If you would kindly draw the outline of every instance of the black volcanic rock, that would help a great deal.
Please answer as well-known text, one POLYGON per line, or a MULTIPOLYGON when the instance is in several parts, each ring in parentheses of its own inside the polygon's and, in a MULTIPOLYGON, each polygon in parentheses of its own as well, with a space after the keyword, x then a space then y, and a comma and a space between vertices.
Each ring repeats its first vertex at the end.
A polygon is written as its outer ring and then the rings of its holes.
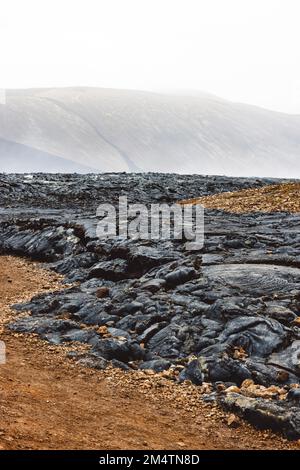
MULTIPOLYGON (((75 359, 90 367, 105 368, 108 364, 125 369, 148 368, 158 371, 181 366, 180 379, 199 384, 203 381, 234 383, 238 385, 248 378, 264 386, 290 387, 295 383, 300 385, 299 359, 300 323, 300 261, 299 251, 300 215, 283 213, 231 214, 215 210, 205 210, 205 244, 198 252, 187 251, 182 240, 127 240, 121 237, 103 240, 96 238, 96 208, 99 202, 117 203, 119 193, 136 202, 150 204, 156 201, 173 203, 177 199, 210 193, 266 184, 273 181, 194 176, 119 174, 115 175, 35 175, 31 180, 22 175, 0 176, 1 199, 0 252, 16 254, 44 261, 46 266, 65 275, 65 282, 77 280, 77 284, 57 292, 39 295, 26 304, 15 306, 16 311, 31 311, 31 316, 16 318, 10 327, 15 331, 36 333, 55 344, 71 341, 81 341, 91 346, 92 351, 75 359), (107 327, 108 336, 104 337, 84 326, 107 327), (99 287, 110 294, 98 297, 99 287), (60 319, 67 312, 68 320, 60 319)), ((273 417, 268 423, 283 430, 289 437, 297 436, 300 411, 296 392, 291 392, 284 401, 275 400, 268 405, 262 399, 222 401, 223 405, 247 417, 255 415, 255 422, 262 422, 269 408, 273 417)))

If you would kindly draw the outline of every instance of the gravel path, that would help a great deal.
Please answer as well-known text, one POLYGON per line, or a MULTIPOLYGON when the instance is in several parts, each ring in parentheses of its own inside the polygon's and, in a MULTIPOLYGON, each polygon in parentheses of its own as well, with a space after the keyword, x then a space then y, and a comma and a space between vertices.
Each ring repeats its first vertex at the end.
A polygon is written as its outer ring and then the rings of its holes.
POLYGON ((239 213, 262 212, 281 212, 300 213, 300 182, 295 183, 289 183, 270 185, 259 188, 252 188, 239 191, 226 192, 183 201, 183 203, 192 202, 201 204, 205 207, 211 209, 221 209, 230 212, 239 213))

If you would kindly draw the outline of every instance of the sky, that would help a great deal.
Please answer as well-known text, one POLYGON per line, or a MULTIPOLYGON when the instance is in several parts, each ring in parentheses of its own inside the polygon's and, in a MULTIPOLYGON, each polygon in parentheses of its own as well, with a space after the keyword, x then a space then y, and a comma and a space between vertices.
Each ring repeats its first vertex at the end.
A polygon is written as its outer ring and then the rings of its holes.
POLYGON ((227 99, 261 106, 279 111, 300 114, 300 0, 25 0, 0 0, 0 88, 16 88, 70 86, 90 86, 157 91, 197 90, 212 93, 227 99))

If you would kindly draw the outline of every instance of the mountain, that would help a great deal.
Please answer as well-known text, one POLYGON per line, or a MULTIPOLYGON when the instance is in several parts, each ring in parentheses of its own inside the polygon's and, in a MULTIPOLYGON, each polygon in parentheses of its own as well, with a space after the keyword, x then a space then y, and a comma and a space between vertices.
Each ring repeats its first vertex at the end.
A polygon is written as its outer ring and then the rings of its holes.
POLYGON ((27 173, 31 173, 45 171, 52 173, 72 173, 74 172, 85 173, 94 171, 94 169, 66 159, 34 149, 25 145, 7 141, 0 139, 0 172, 15 173, 13 172, 27 173))
POLYGON ((20 90, 7 90, 6 105, 0 105, 0 171, 15 172, 32 171, 67 172, 116 172, 123 171, 134 172, 145 171, 214 174, 224 174, 232 176, 300 177, 300 116, 275 112, 248 105, 230 102, 211 95, 200 93, 172 94, 82 87, 20 90))

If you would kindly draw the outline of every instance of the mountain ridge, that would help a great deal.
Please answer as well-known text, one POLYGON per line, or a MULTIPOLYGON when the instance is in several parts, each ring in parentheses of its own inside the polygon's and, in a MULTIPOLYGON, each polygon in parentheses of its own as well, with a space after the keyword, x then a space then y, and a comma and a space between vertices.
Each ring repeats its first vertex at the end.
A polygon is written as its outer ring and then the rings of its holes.
MULTIPOLYGON (((86 168, 96 172, 149 172, 153 171, 182 173, 225 174, 229 176, 243 176, 300 177, 300 116, 271 111, 251 105, 236 103, 203 93, 190 95, 185 94, 179 95, 153 92, 87 87, 6 90, 6 105, 0 105, 0 138, 73 163, 72 168, 84 173, 86 168)), ((27 153, 17 152, 15 171, 26 166, 27 153)), ((5 150, 0 145, 0 170, 5 172, 5 150)), ((49 171, 49 163, 46 157, 43 164, 42 158, 36 171, 49 171)))

